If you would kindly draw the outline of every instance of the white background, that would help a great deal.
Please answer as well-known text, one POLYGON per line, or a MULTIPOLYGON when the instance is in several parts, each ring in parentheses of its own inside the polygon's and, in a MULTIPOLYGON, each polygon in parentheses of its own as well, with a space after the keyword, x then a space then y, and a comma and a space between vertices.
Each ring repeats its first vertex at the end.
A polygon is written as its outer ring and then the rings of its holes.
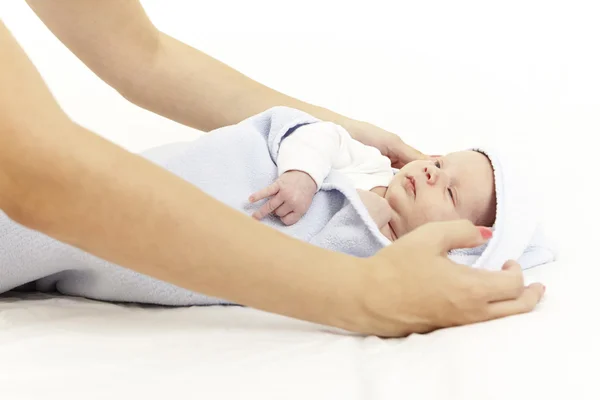
MULTIPOLYGON (((530 163, 523 170, 544 189, 541 205, 549 233, 589 236, 599 219, 595 208, 597 135, 600 130, 600 67, 598 11, 591 1, 511 1, 493 2, 471 1, 327 1, 223 0, 219 1, 147 0, 142 2, 152 20, 163 31, 210 54, 260 82, 298 98, 321 105, 354 118, 366 120, 401 135, 404 140, 425 152, 440 153, 481 144, 497 144, 510 147, 530 163), (556 192, 571 194, 555 202, 556 192)), ((0 16, 23 46, 66 111, 80 123, 135 152, 166 141, 193 139, 196 132, 131 105, 96 77, 52 35, 21 0, 0 2, 0 16)))
MULTIPOLYGON (((404 140, 425 152, 436 153, 487 143, 510 148, 524 160, 523 172, 541 187, 540 205, 547 231, 559 245, 562 271, 553 273, 566 281, 563 289, 548 287, 546 297, 553 310, 566 310, 567 321, 552 319, 566 332, 589 332, 589 340, 570 339, 569 344, 539 335, 552 349, 536 348, 535 352, 546 372, 558 371, 551 362, 565 364, 572 382, 597 367, 581 363, 597 341, 589 328, 596 317, 597 289, 598 264, 594 249, 598 235, 598 134, 600 130, 600 66, 598 10, 593 1, 368 1, 239 1, 146 0, 142 2, 154 23, 165 32, 225 62, 258 81, 293 96, 378 125, 402 136, 404 140), (560 348, 563 359, 553 360, 552 352, 560 348)), ((0 16, 26 50, 62 106, 76 121, 134 152, 162 143, 195 138, 196 132, 133 106, 104 84, 51 35, 22 1, 1 1, 0 16)), ((516 375, 527 381, 527 348, 536 340, 522 343, 524 358, 520 360, 516 375)), ((412 340, 430 345, 443 336, 417 337, 412 340)), ((526 319, 533 331, 546 329, 534 319, 526 319)), ((459 342, 465 329, 448 332, 459 342)), ((491 339, 483 348, 492 350, 500 343, 491 339)), ((404 373, 411 373, 422 357, 417 357, 404 373)), ((554 376, 546 382, 557 384, 561 376, 554 376)), ((240 344, 249 339, 246 333, 240 336, 240 344)), ((452 359, 459 359, 461 351, 458 347, 452 359)), ((538 382, 543 385, 545 377, 537 374, 538 382)), ((440 352, 448 342, 439 341, 440 352)), ((513 354, 506 346, 507 360, 513 354)), ((428 353, 432 363, 438 360, 428 353)))

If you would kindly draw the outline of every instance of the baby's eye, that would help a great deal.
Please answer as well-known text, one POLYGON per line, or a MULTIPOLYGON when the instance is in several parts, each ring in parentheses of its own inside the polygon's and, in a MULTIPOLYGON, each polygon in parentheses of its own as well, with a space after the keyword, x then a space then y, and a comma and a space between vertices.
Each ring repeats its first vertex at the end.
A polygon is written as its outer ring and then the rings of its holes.
POLYGON ((453 203, 454 201, 454 197, 451 189, 449 188, 447 189, 451 199, 452 199, 453 203))
POLYGON ((440 167, 441 169, 441 165, 440 161, 435 161, 434 165, 439 169, 440 167))

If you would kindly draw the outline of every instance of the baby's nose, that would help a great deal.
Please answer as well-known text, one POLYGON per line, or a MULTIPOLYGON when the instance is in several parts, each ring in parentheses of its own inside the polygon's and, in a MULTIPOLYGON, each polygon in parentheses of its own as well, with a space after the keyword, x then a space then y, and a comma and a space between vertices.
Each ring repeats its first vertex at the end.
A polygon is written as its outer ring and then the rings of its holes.
POLYGON ((435 185, 439 178, 439 174, 440 172, 438 168, 432 165, 424 167, 424 173, 427 179, 427 183, 431 185, 435 185))

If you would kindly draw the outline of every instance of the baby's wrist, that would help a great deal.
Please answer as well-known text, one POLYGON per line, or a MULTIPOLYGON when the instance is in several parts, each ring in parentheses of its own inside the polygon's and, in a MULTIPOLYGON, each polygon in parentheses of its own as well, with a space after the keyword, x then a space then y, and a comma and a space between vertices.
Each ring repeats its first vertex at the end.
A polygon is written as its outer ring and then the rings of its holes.
POLYGON ((319 189, 321 185, 317 181, 309 172, 297 169, 292 169, 294 170, 289 170, 282 173, 281 176, 285 175, 286 174, 295 174, 301 176, 310 180, 310 181, 314 186, 314 193, 316 193, 319 189))

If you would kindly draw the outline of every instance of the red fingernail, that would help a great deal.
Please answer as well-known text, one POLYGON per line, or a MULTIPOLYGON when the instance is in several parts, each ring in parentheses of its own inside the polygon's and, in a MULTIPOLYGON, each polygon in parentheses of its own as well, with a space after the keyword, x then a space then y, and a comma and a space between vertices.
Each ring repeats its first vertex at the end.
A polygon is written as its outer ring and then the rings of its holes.
POLYGON ((491 238, 493 234, 492 230, 490 228, 479 226, 478 228, 482 237, 487 240, 491 238))

